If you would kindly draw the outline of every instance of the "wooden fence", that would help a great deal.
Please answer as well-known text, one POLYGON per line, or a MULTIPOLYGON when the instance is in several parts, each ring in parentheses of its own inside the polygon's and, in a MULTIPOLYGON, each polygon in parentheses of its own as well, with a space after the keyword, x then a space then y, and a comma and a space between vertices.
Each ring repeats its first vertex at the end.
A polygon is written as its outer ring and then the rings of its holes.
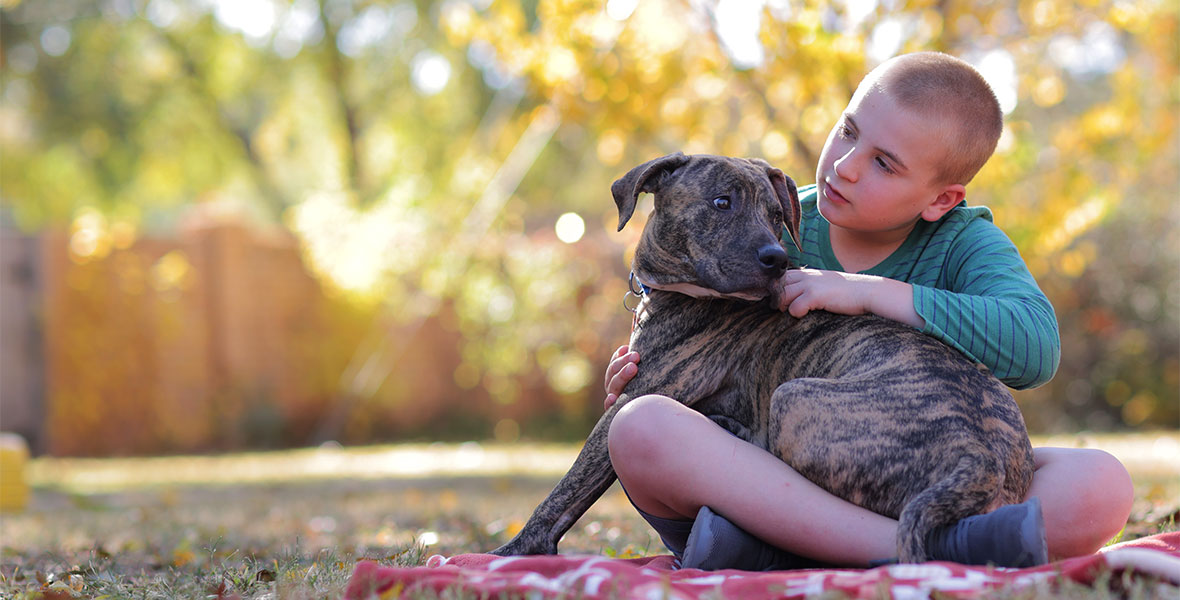
POLYGON ((373 309, 359 309, 326 293, 304 267, 298 243, 288 232, 253 230, 232 221, 189 226, 171 239, 141 238, 100 258, 78 256, 64 231, 27 236, 7 231, 3 237, 2 358, 0 365, 0 429, 25 434, 35 451, 59 455, 114 455, 211 451, 223 449, 301 445, 312 441, 341 398, 341 375, 371 328, 378 327, 386 337, 412 336, 392 375, 378 393, 351 408, 335 437, 358 442, 389 439, 434 423, 493 423, 506 416, 523 420, 561 406, 539 376, 520 384, 531 391, 512 407, 497 406, 483 390, 458 388, 453 375, 459 362, 460 334, 433 318, 404 331, 373 309))

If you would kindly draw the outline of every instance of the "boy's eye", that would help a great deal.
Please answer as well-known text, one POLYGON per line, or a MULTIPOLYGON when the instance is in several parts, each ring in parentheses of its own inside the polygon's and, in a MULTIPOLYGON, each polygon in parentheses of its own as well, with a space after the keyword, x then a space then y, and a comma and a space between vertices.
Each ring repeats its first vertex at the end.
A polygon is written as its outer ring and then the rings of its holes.
POLYGON ((854 134, 853 130, 849 127, 847 125, 841 124, 839 128, 839 133, 842 138, 852 138, 854 134))
POLYGON ((879 157, 875 160, 881 168, 886 172, 890 174, 894 173, 894 171, 886 161, 879 157))
POLYGON ((713 199, 713 204, 717 209, 725 211, 729 210, 731 207, 731 201, 729 196, 720 196, 713 199))

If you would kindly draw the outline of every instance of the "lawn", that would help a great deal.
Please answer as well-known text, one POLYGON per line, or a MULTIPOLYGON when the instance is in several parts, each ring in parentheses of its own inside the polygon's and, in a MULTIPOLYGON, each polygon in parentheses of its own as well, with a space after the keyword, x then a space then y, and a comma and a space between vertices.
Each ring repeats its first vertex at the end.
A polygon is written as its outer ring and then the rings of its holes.
MULTIPOLYGON (((25 512, 0 514, 0 598, 222 598, 338 598, 357 560, 370 559, 384 564, 419 565, 430 555, 488 551, 509 538, 572 461, 578 448, 564 445, 468 445, 408 445, 356 448, 331 447, 270 453, 138 459, 36 459, 29 465, 28 476, 35 489, 31 505, 25 512)), ((1137 502, 1122 540, 1180 528, 1180 432, 1114 436, 1039 438, 1037 444, 1101 447, 1127 463, 1136 482, 1137 502)), ((615 485, 564 538, 562 552, 632 556, 666 552, 615 485)), ((1082 590, 1096 598, 1112 597, 1110 589, 1082 590)))

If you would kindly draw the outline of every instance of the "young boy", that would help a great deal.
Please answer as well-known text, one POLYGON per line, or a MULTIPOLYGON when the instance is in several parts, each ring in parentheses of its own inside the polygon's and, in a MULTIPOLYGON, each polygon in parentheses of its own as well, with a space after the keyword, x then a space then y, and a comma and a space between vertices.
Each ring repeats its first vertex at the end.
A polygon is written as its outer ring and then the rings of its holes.
MULTIPOLYGON (((803 253, 788 245, 794 263, 809 266, 784 275, 783 309, 798 317, 816 309, 851 315, 871 313, 915 326, 985 365, 1010 387, 1027 388, 1048 382, 1058 366, 1060 345, 1054 312, 1009 239, 993 224, 987 208, 965 206, 966 185, 994 151, 1002 128, 1002 114, 991 88, 969 64, 942 53, 916 53, 893 58, 871 72, 861 83, 826 142, 816 173, 816 185, 801 189, 803 253)), ((759 570, 814 565, 802 557, 829 564, 865 566, 896 556, 896 522, 828 494, 764 450, 740 440, 673 399, 654 395, 633 399, 615 416, 608 438, 613 466, 631 500, 686 567, 759 570)), ((1027 502, 968 519, 936 532, 928 542, 935 558, 965 563, 1030 564, 1092 552, 1120 531, 1129 514, 1133 492, 1127 472, 1114 456, 1095 450, 1038 447, 1035 451, 1036 470, 1027 502)), ((639 357, 624 346, 614 355, 605 377, 608 408, 637 370, 639 357)))

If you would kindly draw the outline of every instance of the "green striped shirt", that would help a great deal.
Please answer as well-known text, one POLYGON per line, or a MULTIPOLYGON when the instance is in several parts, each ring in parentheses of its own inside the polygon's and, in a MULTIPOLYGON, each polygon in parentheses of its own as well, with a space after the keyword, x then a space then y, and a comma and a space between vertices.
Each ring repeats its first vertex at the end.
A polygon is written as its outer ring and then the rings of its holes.
MULTIPOLYGON (((1004 383, 1017 389, 1033 388, 1052 379, 1060 360, 1060 339, 1054 310, 1008 237, 992 221, 992 214, 987 207, 968 207, 964 202, 936 222, 920 220, 901 246, 882 262, 863 273, 911 283, 914 291, 914 309, 925 321, 923 331, 989 368, 1004 383)), ((815 185, 800 188, 802 254, 784 237, 793 264, 817 269, 844 271, 831 248, 828 222, 818 213, 815 185)))

